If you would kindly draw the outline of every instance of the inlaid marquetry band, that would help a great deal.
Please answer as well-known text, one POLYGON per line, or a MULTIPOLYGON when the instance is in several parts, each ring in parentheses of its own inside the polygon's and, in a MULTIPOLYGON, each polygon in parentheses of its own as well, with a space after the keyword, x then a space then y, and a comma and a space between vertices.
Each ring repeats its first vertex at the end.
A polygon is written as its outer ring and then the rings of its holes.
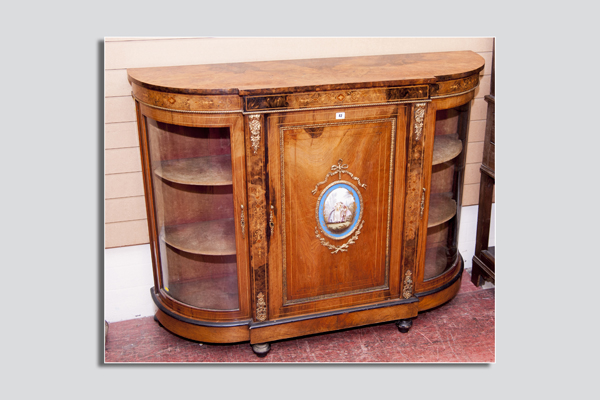
POLYGON ((264 111, 296 109, 309 109, 339 106, 384 104, 392 102, 397 102, 421 100, 425 100, 429 98, 429 85, 412 86, 385 88, 377 88, 346 90, 339 90, 319 92, 297 93, 277 95, 249 96, 245 97, 245 110, 249 112, 252 111, 264 111))
POLYGON ((142 88, 134 84, 132 87, 132 96, 141 103, 148 106, 169 111, 176 111, 196 113, 229 112, 240 112, 243 107, 242 102, 242 98, 238 95, 195 95, 156 91, 154 90, 142 88))
POLYGON ((433 97, 433 96, 430 98, 434 100, 446 98, 455 97, 470 93, 474 91, 477 87, 463 92, 455 93, 447 95, 437 96, 433 97))
POLYGON ((278 113, 282 113, 304 111, 309 111, 324 110, 333 109, 362 107, 381 106, 400 104, 406 104, 426 102, 432 102, 431 98, 426 100, 403 101, 382 103, 377 103, 350 105, 329 106, 325 107, 316 107, 310 108, 292 109, 270 110, 256 111, 252 111, 248 112, 244 111, 241 113, 245 115, 250 114, 257 114, 278 113))
POLYGON ((200 114, 213 114, 236 113, 242 113, 243 115, 243 110, 220 110, 216 111, 202 110, 182 110, 163 107, 147 103, 143 101, 138 98, 132 93, 132 98, 139 103, 145 106, 156 109, 165 111, 181 113, 200 114))
POLYGON ((431 85, 431 99, 457 96, 468 93, 476 89, 479 85, 479 75, 475 74, 468 77, 436 83, 431 85))
POLYGON ((281 112, 308 111, 313 110, 386 105, 401 104, 430 101, 436 99, 458 96, 474 91, 479 85, 479 75, 475 74, 464 78, 424 85, 402 87, 343 90, 324 92, 297 93, 284 95, 250 96, 243 98, 238 95, 191 95, 154 91, 133 85, 132 97, 141 104, 153 108, 166 111, 197 114, 232 113, 250 114, 265 113, 276 111, 281 112))
MULTIPOLYGON (((214 114, 237 113, 245 115, 254 114, 265 114, 274 112, 273 110, 255 111, 247 112, 241 109, 237 110, 204 111, 200 110, 184 110, 168 108, 155 105, 144 102, 132 94, 133 99, 143 105, 152 108, 171 112, 195 114, 214 114)), ((381 103, 377 103, 353 105, 346 105, 323 107, 319 107, 296 109, 291 109, 275 110, 278 112, 287 112, 308 111, 332 109, 361 107, 378 106, 401 104, 407 104, 419 102, 431 102, 431 100, 417 100, 413 101, 404 101, 381 103)))
MULTIPOLYGON (((180 113, 199 114, 214 114, 237 113, 245 115, 252 114, 264 114, 273 112, 273 110, 255 111, 247 112, 241 109, 237 110, 221 110, 217 111, 205 110, 185 110, 162 107, 145 102, 136 97, 132 94, 133 99, 143 105, 148 107, 160 110, 180 113)), ((431 100, 417 100, 413 101, 405 101, 381 103, 375 103, 355 105, 346 105, 323 107, 318 107, 298 109, 289 109, 277 110, 275 111, 282 112, 311 111, 318 110, 361 107, 390 105, 401 104, 407 104, 421 102, 431 102, 431 100)), ((440 96, 436 98, 455 96, 453 95, 449 95, 447 96, 440 96)), ((456 95, 467 93, 472 90, 466 92, 457 94, 456 95)))

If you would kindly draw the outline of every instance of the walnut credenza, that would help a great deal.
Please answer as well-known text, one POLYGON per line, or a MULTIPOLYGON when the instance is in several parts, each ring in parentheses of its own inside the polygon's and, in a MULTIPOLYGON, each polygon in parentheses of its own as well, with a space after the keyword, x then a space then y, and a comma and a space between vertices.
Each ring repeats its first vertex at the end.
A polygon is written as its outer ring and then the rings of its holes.
POLYGON ((485 61, 473 52, 436 53, 131 69, 127 71, 136 105, 154 278, 151 295, 157 306, 156 320, 171 332, 193 340, 215 343, 250 342, 256 354, 266 356, 272 341, 393 320, 401 331, 407 332, 418 313, 452 300, 459 288, 464 264, 457 245, 470 106, 485 61))

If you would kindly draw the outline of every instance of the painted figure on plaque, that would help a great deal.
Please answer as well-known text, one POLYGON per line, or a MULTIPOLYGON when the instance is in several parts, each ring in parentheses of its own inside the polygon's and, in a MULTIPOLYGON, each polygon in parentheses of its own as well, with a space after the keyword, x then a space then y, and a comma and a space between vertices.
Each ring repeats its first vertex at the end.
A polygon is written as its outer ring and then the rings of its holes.
POLYGON ((353 221, 356 208, 355 196, 346 188, 342 186, 330 192, 325 199, 323 212, 328 229, 333 232, 340 233, 349 228, 353 221))

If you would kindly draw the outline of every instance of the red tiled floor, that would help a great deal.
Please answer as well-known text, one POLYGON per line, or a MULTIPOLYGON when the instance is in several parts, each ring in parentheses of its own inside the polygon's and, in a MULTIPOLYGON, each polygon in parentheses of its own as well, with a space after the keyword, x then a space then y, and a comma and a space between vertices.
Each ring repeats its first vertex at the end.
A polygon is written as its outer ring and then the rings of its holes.
POLYGON ((165 330, 150 317, 113 323, 109 327, 105 352, 105 362, 110 363, 132 362, 137 363, 201 363, 205 362, 218 363, 316 363, 371 363, 408 362, 487 363, 495 361, 495 289, 476 288, 470 281, 470 277, 465 271, 459 293, 455 298, 441 307, 421 313, 414 319, 412 328, 405 334, 400 333, 393 322, 274 342, 266 358, 256 357, 248 343, 225 345, 202 344, 179 337, 165 330))

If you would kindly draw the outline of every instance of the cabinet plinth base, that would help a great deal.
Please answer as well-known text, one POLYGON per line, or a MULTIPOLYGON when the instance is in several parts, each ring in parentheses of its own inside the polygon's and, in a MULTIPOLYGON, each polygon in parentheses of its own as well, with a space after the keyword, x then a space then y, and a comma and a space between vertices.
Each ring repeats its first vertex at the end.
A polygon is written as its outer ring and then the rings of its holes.
POLYGON ((158 298, 153 297, 159 309, 155 316, 155 320, 166 329, 177 335, 196 341, 210 343, 228 343, 249 342, 257 356, 264 357, 271 349, 270 343, 274 341, 322 333, 332 332, 338 330, 394 321, 400 332, 404 333, 408 332, 412 325, 412 319, 416 318, 419 312, 442 305, 450 300, 457 294, 460 287, 462 274, 464 265, 461 256, 459 270, 450 281, 436 290, 429 291, 425 293, 416 293, 414 297, 407 300, 398 300, 381 303, 340 311, 334 311, 257 323, 248 320, 235 323, 222 323, 202 321, 195 321, 172 312, 165 308, 158 298))

